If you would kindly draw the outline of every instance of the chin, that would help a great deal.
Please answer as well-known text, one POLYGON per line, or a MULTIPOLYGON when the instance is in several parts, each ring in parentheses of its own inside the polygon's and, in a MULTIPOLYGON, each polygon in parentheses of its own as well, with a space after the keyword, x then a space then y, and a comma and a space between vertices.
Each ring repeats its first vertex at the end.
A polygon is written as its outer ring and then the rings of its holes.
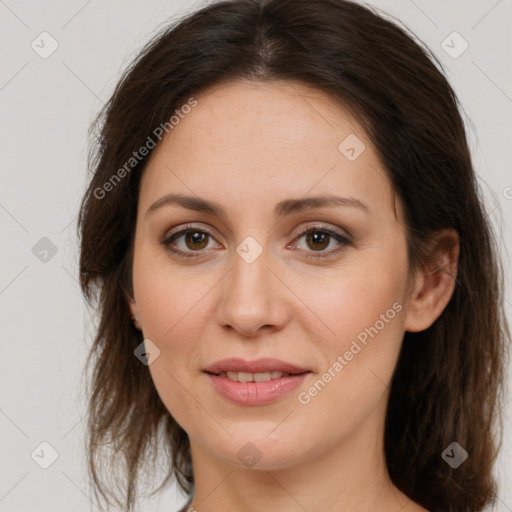
POLYGON ((236 435, 227 442, 227 446, 220 447, 216 445, 212 451, 216 452, 217 456, 229 464, 240 468, 260 470, 277 470, 289 468, 299 464, 304 457, 307 449, 304 445, 304 439, 294 439, 291 435, 279 436, 274 436, 274 438, 264 437, 260 430, 254 435, 249 435, 246 430, 243 435, 236 435), (297 449, 300 445, 301 450, 299 455, 297 449))

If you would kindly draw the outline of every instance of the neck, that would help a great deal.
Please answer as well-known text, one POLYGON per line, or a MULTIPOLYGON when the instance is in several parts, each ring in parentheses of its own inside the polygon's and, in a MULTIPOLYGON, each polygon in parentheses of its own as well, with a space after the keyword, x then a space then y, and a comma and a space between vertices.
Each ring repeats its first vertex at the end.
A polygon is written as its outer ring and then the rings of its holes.
MULTIPOLYGON (((399 512, 423 511, 392 484, 386 467, 383 446, 383 425, 374 419, 361 426, 349 439, 345 439, 322 453, 304 453, 300 462, 292 466, 283 468, 258 468, 258 463, 250 468, 235 466, 219 458, 191 439, 191 451, 194 469, 195 495, 190 510, 200 512, 241 512, 275 512, 295 512, 302 509, 311 512, 354 512, 358 511, 399 512)), ((385 417, 381 410, 373 413, 385 417)))

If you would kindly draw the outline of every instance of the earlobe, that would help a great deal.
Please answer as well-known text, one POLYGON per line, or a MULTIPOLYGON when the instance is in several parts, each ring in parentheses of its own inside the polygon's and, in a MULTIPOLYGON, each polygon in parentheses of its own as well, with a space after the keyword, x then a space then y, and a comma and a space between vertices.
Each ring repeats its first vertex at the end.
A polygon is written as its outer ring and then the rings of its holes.
POLYGON ((459 235, 454 229, 447 229, 440 232, 436 238, 437 242, 428 265, 418 275, 415 288, 408 299, 404 329, 410 332, 417 332, 422 331, 430 327, 442 313, 452 297, 455 288, 458 268, 459 246, 459 235))
POLYGON ((140 330, 142 330, 139 317, 138 308, 134 299, 129 299, 129 306, 131 314, 131 318, 134 323, 135 327, 140 330))

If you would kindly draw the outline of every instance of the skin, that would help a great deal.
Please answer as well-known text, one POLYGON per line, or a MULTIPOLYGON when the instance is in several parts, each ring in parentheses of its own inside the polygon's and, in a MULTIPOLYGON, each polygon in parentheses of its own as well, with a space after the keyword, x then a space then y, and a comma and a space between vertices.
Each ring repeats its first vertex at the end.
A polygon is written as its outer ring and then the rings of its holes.
MULTIPOLYGON (((133 273, 134 293, 129 306, 144 337, 157 345, 161 353, 148 367, 162 401, 190 438, 196 488, 193 507, 200 512, 227 511, 348 511, 413 512, 426 510, 393 487, 386 468, 383 445, 384 421, 390 383, 405 331, 421 331, 434 323, 452 296, 458 251, 434 253, 432 267, 409 273, 403 212, 373 147, 361 126, 345 107, 323 93, 297 83, 238 81, 220 84, 196 96, 198 103, 162 141, 152 153, 142 177, 137 216, 133 273), (219 396, 202 370, 219 359, 234 356, 250 359, 274 356, 312 371, 298 389, 268 405, 246 406, 234 404, 219 396), (365 329, 374 325, 397 302, 401 308, 307 405, 299 402, 297 394, 310 388, 365 329), (369 211, 351 206, 329 206, 291 213, 282 219, 273 216, 274 205, 284 199, 326 194, 359 199, 369 211), (182 193, 218 202, 226 211, 226 219, 174 205, 163 206, 146 215, 149 206, 168 193, 182 193), (199 230, 209 229, 212 235, 199 242, 177 235, 173 247, 194 255, 190 259, 170 253, 160 242, 172 228, 183 228, 187 222, 199 230), (345 246, 332 237, 317 244, 300 233, 308 228, 325 226, 351 239, 345 246), (339 143, 353 133, 365 144, 365 150, 352 162, 338 150, 339 143), (235 250, 248 235, 259 243, 263 252, 249 264, 235 250), (236 454, 250 441, 261 457, 253 467, 245 466, 236 454), (305 255, 327 253, 339 248, 331 257, 312 259, 305 255), (432 272, 441 266, 447 272, 432 272)), ((441 232, 457 243, 456 231, 441 232)))

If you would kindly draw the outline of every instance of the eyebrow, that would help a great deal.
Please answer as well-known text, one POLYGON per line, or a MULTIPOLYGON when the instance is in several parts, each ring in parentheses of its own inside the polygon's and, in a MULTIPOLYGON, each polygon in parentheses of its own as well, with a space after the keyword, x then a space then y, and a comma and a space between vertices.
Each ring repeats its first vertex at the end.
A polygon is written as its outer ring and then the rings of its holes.
MULTIPOLYGON (((274 209, 274 217, 283 217, 293 212, 298 212, 309 209, 330 206, 345 206, 357 208, 369 213, 370 209, 358 199, 334 196, 330 195, 323 195, 319 196, 297 199, 288 199, 278 202, 274 209)), ((225 220, 227 216, 225 209, 217 203, 195 196, 190 196, 174 193, 163 196, 151 205, 145 213, 145 218, 156 210, 167 205, 176 205, 185 208, 201 212, 212 214, 225 220)))

